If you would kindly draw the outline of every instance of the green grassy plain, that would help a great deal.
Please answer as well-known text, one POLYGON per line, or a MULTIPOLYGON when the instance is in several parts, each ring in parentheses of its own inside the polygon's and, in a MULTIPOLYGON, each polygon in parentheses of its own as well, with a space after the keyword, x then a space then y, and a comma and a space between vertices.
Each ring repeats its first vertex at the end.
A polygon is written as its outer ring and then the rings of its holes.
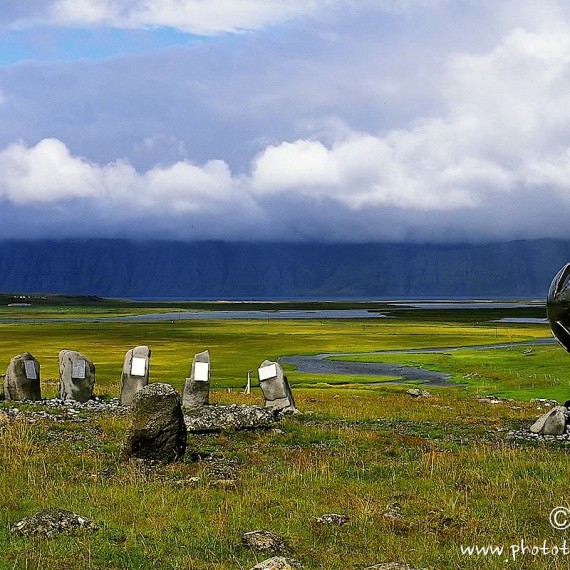
MULTIPOLYGON (((570 393, 565 366, 570 357, 556 346, 479 351, 461 351, 431 355, 406 354, 358 357, 426 366, 452 373, 458 386, 430 389, 432 397, 415 399, 406 394, 407 385, 380 384, 368 377, 329 377, 288 371, 301 415, 282 420, 278 431, 229 433, 190 437, 184 462, 150 470, 118 459, 127 416, 107 413, 81 412, 82 422, 12 420, 0 427, 0 569, 126 569, 209 570, 248 569, 269 555, 255 554, 240 545, 240 533, 261 528, 282 534, 306 569, 347 570, 392 560, 429 569, 568 568, 568 557, 526 554, 513 557, 509 547, 524 540, 527 545, 561 545, 568 532, 554 530, 547 519, 551 508, 568 505, 569 451, 560 444, 535 444, 509 439, 507 430, 527 428, 543 410, 528 402, 530 397, 555 397, 564 401, 570 393), (47 541, 11 536, 9 525, 43 507, 59 507, 83 514, 102 526, 97 534, 60 535, 47 541), (343 527, 321 527, 312 519, 330 511, 347 514, 351 521, 343 527), (461 554, 461 546, 503 545, 505 555, 471 556, 461 554), (514 399, 491 404, 475 397, 487 393, 511 395, 514 399), (195 461, 197 455, 210 455, 210 461, 195 461)), ((208 348, 212 354, 213 400, 220 403, 261 403, 259 388, 249 397, 225 387, 242 388, 247 370, 256 368, 263 359, 286 355, 444 347, 525 341, 551 336, 546 325, 513 325, 490 323, 483 312, 439 320, 410 313, 397 319, 316 321, 187 321, 144 323, 0 323, 0 364, 26 350, 41 360, 44 397, 56 395, 57 353, 63 348, 80 350, 97 364, 97 395, 116 396, 124 351, 140 343, 152 347, 151 381, 166 381, 181 389, 195 352, 208 348)), ((35 407, 6 401, 0 407, 20 407, 24 416, 35 407)))

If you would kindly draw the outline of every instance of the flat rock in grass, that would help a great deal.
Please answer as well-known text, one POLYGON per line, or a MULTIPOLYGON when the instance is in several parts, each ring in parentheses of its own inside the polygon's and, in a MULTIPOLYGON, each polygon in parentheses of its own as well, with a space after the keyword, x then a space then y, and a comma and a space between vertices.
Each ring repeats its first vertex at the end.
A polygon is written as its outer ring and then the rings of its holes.
POLYGON ((185 410, 184 418, 188 432, 193 433, 219 432, 228 429, 236 430, 257 429, 268 429, 279 419, 278 411, 272 408, 242 405, 206 405, 185 410))
POLYGON ((565 433, 567 420, 568 411, 566 407, 562 406, 557 406, 539 418, 530 428, 531 433, 534 433, 544 435, 561 435, 565 433))
POLYGON ((274 557, 259 563, 249 570, 294 570, 302 567, 296 561, 289 559, 280 557, 274 557))
POLYGON ((432 396, 430 392, 426 390, 415 388, 411 388, 406 391, 407 394, 412 397, 417 398, 423 397, 427 397, 432 396))
POLYGON ((98 526, 92 521, 84 517, 70 511, 56 508, 43 509, 32 515, 14 524, 11 528, 11 532, 17 534, 25 536, 36 536, 44 538, 49 538, 54 535, 60 533, 72 533, 81 530, 91 532, 99 530, 98 526))
POLYGON ((324 525, 328 525, 341 526, 349 522, 349 517, 345 515, 341 514, 329 513, 316 518, 315 521, 316 523, 324 525))
POLYGON ((242 543, 247 547, 260 552, 276 552, 289 550, 285 542, 284 538, 269 531, 261 530, 246 532, 242 536, 242 543))
POLYGON ((123 446, 123 459, 133 458, 168 463, 181 459, 184 455, 187 443, 187 432, 181 406, 181 399, 178 393, 171 385, 162 383, 152 383, 137 391, 133 398, 131 408, 131 420, 125 438, 123 446))
POLYGON ((402 564, 399 562, 384 562, 380 564, 374 564, 374 566, 368 566, 365 570, 426 570, 421 568, 413 568, 407 564, 402 564))

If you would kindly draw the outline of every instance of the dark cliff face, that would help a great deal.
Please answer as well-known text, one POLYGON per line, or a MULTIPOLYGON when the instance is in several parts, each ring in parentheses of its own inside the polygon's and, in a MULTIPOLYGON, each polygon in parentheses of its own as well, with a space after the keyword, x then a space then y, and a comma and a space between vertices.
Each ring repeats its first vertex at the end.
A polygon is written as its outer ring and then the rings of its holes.
POLYGON ((554 275, 570 258, 570 241, 539 240, 480 245, 328 244, 242 243, 200 242, 196 243, 94 239, 79 241, 0 241, 0 292, 76 294, 123 297, 244 298, 283 297, 455 297, 544 296, 554 275))

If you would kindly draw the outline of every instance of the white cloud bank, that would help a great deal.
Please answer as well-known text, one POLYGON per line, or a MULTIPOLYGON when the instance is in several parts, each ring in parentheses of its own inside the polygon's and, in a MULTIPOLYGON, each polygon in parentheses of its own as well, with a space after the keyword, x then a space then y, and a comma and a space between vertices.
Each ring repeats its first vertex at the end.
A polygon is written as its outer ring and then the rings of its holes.
MULTIPOLYGON (((65 212, 55 217, 60 234, 119 232, 141 237, 154 230, 166 236, 194 239, 367 240, 485 240, 530 237, 567 237, 570 214, 570 108, 566 103, 570 85, 570 25, 561 17, 534 31, 518 28, 508 33, 494 49, 478 55, 454 55, 441 82, 442 109, 437 116, 426 117, 408 127, 372 133, 348 128, 336 129, 334 137, 305 138, 268 145, 253 159, 244 174, 235 175, 224 160, 209 160, 200 165, 180 159, 138 172, 126 159, 101 164, 73 155, 63 141, 49 137, 32 146, 17 141, 0 151, 0 202, 12 211, 45 212, 65 212), (76 212, 89 216, 90 223, 78 228, 76 212)), ((94 21, 117 5, 110 1, 102 3, 74 3, 85 17, 88 7, 106 9, 92 14, 94 21)), ((126 5, 121 17, 131 18, 130 5, 126 5)), ((171 148, 176 141, 165 138, 161 143, 171 148)))
POLYGON ((300 16, 312 14, 318 8, 327 6, 340 0, 147 0, 143 1, 125 0, 52 0, 36 6, 32 5, 28 12, 23 7, 14 8, 14 15, 10 26, 18 28, 53 25, 69 27, 82 27, 101 26, 128 29, 135 29, 155 27, 169 27, 183 32, 200 35, 209 35, 258 29, 300 16))

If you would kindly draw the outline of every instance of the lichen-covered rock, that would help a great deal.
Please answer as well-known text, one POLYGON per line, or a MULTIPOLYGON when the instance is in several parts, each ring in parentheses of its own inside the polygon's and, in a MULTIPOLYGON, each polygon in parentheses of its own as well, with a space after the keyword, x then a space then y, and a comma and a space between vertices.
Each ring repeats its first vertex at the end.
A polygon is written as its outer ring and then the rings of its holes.
POLYGON ((22 401, 25 400, 41 400, 40 371, 40 364, 30 353, 26 352, 21 355, 16 356, 12 358, 6 372, 4 380, 4 396, 6 400, 22 401))
POLYGON ((44 538, 48 538, 56 534, 65 532, 72 533, 79 530, 93 532, 98 530, 98 526, 92 521, 73 512, 61 509, 53 508, 43 509, 32 515, 14 524, 11 528, 11 532, 25 536, 36 536, 44 538))
POLYGON ((373 565, 366 568, 365 570, 427 570, 425 569, 417 569, 410 566, 409 565, 396 562, 389 562, 387 563, 382 563, 373 565))
POLYGON ((566 429, 568 410, 565 406, 557 406, 542 416, 530 427, 530 432, 543 435, 561 435, 565 433, 566 429))
POLYGON ((192 433, 200 433, 217 432, 229 429, 235 430, 254 429, 266 429, 272 427, 275 422, 279 419, 278 411, 271 408, 267 408, 258 406, 236 405, 209 405, 185 410, 184 417, 188 431, 192 433))
POLYGON ((133 399, 131 409, 131 419, 123 445, 123 455, 124 459, 135 458, 169 463, 181 459, 185 452, 187 441, 187 432, 181 407, 181 399, 176 390, 170 384, 154 383, 146 386, 137 392, 133 399))
POLYGON ((284 538, 269 531, 261 530, 246 532, 242 536, 242 543, 247 547, 260 552, 281 552, 289 550, 285 542, 284 538))
POLYGON ((296 561, 289 559, 280 557, 274 557, 259 563, 249 570, 294 570, 302 567, 296 561))
POLYGON ((62 400, 73 400, 79 402, 87 402, 93 395, 93 391, 95 384, 95 365, 91 360, 79 352, 70 350, 62 350, 59 354, 60 376, 60 384, 58 397, 62 400))
POLYGON ((350 520, 348 516, 341 514, 329 513, 331 514, 325 514, 321 516, 316 518, 315 521, 319 524, 326 525, 330 525, 341 526, 345 524, 350 520))
POLYGON ((432 396, 430 392, 426 390, 415 388, 411 388, 406 391, 406 395, 407 394, 412 397, 417 398, 423 397, 427 397, 432 396))

